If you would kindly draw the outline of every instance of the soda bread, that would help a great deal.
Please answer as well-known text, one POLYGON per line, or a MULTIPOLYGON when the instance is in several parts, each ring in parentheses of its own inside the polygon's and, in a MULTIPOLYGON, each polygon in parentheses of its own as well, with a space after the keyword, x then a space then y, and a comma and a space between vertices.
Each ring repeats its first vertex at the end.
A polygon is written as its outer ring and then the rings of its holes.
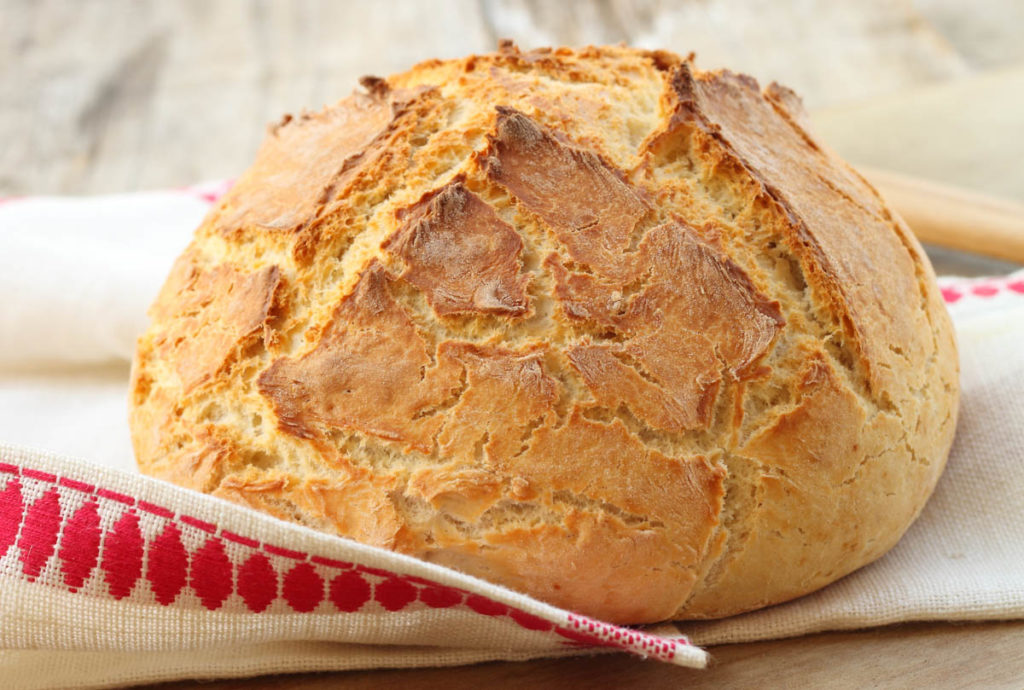
POLYGON ((674 54, 619 47, 522 51, 506 42, 496 54, 423 63, 398 76, 363 79, 364 90, 321 111, 286 118, 272 128, 255 162, 204 220, 151 309, 152 325, 139 341, 132 382, 131 423, 139 466, 149 474, 322 530, 459 569, 567 608, 619 623, 725 616, 780 602, 815 590, 879 557, 894 545, 921 509, 943 469, 957 420, 958 366, 951 326, 921 246, 870 185, 815 137, 793 92, 727 71, 704 72, 674 54))

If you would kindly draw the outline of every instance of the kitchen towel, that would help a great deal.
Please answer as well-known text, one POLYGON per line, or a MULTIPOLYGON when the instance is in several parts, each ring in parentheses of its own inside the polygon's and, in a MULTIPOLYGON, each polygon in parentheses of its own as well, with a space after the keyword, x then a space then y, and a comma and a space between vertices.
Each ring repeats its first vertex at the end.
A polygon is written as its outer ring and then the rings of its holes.
POLYGON ((895 549, 880 560, 821 591, 793 602, 729 619, 637 630, 601 623, 449 570, 291 525, 228 503, 140 476, 134 470, 126 422, 127 369, 135 335, 146 326, 145 309, 224 182, 171 191, 75 199, 33 198, 0 200, 0 404, 0 621, 0 676, 10 688, 105 687, 183 678, 235 677, 278 672, 453 664, 618 650, 695 668, 707 662, 699 646, 915 620, 974 620, 1024 617, 1024 353, 1024 274, 983 280, 941 279, 961 347, 963 400, 957 437, 946 473, 921 517, 895 549))

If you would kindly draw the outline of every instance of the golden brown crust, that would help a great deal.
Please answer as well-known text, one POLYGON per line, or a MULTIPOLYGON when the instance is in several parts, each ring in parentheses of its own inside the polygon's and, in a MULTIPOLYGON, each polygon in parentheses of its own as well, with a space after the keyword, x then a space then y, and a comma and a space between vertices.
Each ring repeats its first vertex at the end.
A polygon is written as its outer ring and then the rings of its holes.
POLYGON ((344 298, 320 338, 316 348, 298 359, 282 358, 274 361, 258 379, 259 390, 272 402, 282 431, 303 438, 322 436, 331 428, 350 429, 391 441, 397 441, 425 452, 429 451, 440 427, 441 419, 430 413, 460 387, 456 369, 447 359, 435 363, 409 317, 388 293, 388 277, 382 268, 370 265, 364 273, 354 291, 344 298))
POLYGON ((624 403, 652 427, 668 431, 708 428, 723 369, 734 381, 765 374, 757 366, 784 323, 777 306, 758 293, 740 267, 700 240, 681 223, 675 222, 650 229, 635 254, 622 255, 608 266, 621 280, 602 281, 586 274, 571 275, 557 261, 549 264, 556 279, 555 293, 569 319, 587 320, 622 337, 612 344, 591 344, 569 347, 568 356, 600 403, 612 408, 624 403))
MULTIPOLYGON (((907 252, 899 234, 893 232, 880 200, 835 158, 823 154, 796 121, 779 116, 771 99, 763 96, 753 78, 725 71, 695 79, 690 65, 683 63, 672 81, 679 103, 672 119, 707 129, 724 150, 742 164, 790 216, 795 252, 810 254, 819 270, 808 274, 832 313, 838 313, 871 387, 881 395, 889 385, 898 351, 917 356, 923 354, 923 341, 932 337, 921 325, 923 318, 918 300, 907 298, 920 292, 913 265, 922 259, 907 252)), ((777 104, 787 110, 798 106, 779 86, 772 93, 777 104)))
POLYGON ((483 168, 490 179, 506 187, 519 202, 546 222, 565 246, 569 257, 602 273, 611 274, 629 245, 634 228, 647 211, 639 196, 621 179, 621 174, 592 152, 563 144, 524 114, 508 107, 498 106, 495 134, 489 137, 494 152, 484 158, 483 168))
POLYGON ((246 273, 224 263, 206 270, 195 267, 193 256, 186 252, 176 264, 151 313, 153 320, 169 323, 169 327, 157 336, 154 346, 158 357, 175 368, 184 393, 221 371, 245 338, 261 330, 266 323, 279 286, 280 272, 276 266, 270 266, 254 273, 246 273))
POLYGON ((132 436, 142 470, 304 524, 457 568, 617 623, 722 616, 786 600, 822 586, 885 553, 917 515, 940 474, 955 427, 958 389, 955 343, 929 265, 915 239, 870 186, 813 135, 795 93, 728 72, 701 72, 676 55, 619 48, 519 50, 509 43, 496 54, 424 63, 401 75, 362 80, 367 92, 273 128, 256 162, 201 226, 152 309, 153 326, 139 341, 132 382, 132 436))
POLYGON ((254 163, 223 199, 217 224, 224 232, 248 225, 272 230, 293 231, 308 221, 329 194, 332 180, 352 170, 365 154, 371 142, 382 134, 393 117, 391 105, 378 93, 354 95, 319 113, 304 113, 297 117, 287 116, 271 129, 254 163), (295 194, 299 189, 307 189, 313 193, 295 194))
POLYGON ((513 228, 498 217, 492 208, 458 182, 452 182, 436 192, 430 192, 418 202, 400 213, 401 227, 383 244, 383 248, 405 261, 406 268, 401 277, 420 290, 438 315, 475 312, 521 316, 527 312, 526 277, 521 272, 522 240, 513 228))
POLYGON ((547 425, 537 432, 528 451, 498 465, 500 471, 514 475, 544 494, 536 501, 562 514, 558 523, 532 525, 526 521, 480 539, 444 540, 427 554, 430 559, 531 592, 577 611, 598 607, 613 620, 656 620, 670 617, 684 601, 695 578, 692 568, 682 568, 703 553, 722 499, 722 470, 704 457, 670 458, 646 448, 619 421, 609 424, 589 421, 576 409, 559 429, 547 425))
POLYGON ((484 452, 491 463, 501 462, 520 452, 525 444, 522 434, 552 415, 558 394, 559 384, 544 370, 542 350, 518 352, 463 343, 446 342, 441 346, 440 357, 460 362, 465 372, 465 389, 456 405, 451 409, 443 428, 437 438, 439 452, 446 457, 475 458, 484 452))

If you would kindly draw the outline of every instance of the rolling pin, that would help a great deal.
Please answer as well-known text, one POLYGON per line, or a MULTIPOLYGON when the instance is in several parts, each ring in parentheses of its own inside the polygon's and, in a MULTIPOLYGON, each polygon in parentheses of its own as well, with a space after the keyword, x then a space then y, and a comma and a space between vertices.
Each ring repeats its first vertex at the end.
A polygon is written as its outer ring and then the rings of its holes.
POLYGON ((879 169, 859 167, 860 171, 902 217, 920 241, 955 250, 978 254, 1024 264, 1024 204, 990 197, 978 193, 879 169))

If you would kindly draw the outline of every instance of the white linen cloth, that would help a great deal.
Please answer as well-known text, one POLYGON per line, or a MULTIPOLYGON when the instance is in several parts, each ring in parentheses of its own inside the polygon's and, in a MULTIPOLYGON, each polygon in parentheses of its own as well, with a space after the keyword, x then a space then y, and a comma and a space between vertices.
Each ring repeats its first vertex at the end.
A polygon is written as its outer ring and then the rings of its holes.
MULTIPOLYGON (((707 656, 667 628, 638 633, 592 621, 451 571, 283 523, 230 504, 136 475, 125 422, 128 366, 136 335, 146 326, 146 308, 223 182, 174 191, 77 199, 37 198, 0 200, 0 381, 0 448, 0 677, 5 688, 104 687, 181 678, 234 677, 273 672, 455 664, 494 659, 519 659, 593 651, 601 645, 699 668, 707 656), (366 602, 355 612, 345 612, 347 583, 361 579, 366 602), (264 591, 249 574, 269 571, 273 601, 258 611, 264 591), (446 607, 426 591, 459 599, 446 607), (311 589, 320 599, 305 602, 297 592, 311 589), (17 531, 5 540, 4 514, 17 531), (415 598, 394 609, 411 590, 415 598)), ((895 549, 880 560, 817 593, 790 603, 721 621, 678 624, 697 645, 741 641, 915 620, 972 620, 1024 617, 1024 312, 1024 273, 996 279, 940 281, 955 322, 961 349, 963 395, 960 422, 948 469, 921 517, 895 549)))

